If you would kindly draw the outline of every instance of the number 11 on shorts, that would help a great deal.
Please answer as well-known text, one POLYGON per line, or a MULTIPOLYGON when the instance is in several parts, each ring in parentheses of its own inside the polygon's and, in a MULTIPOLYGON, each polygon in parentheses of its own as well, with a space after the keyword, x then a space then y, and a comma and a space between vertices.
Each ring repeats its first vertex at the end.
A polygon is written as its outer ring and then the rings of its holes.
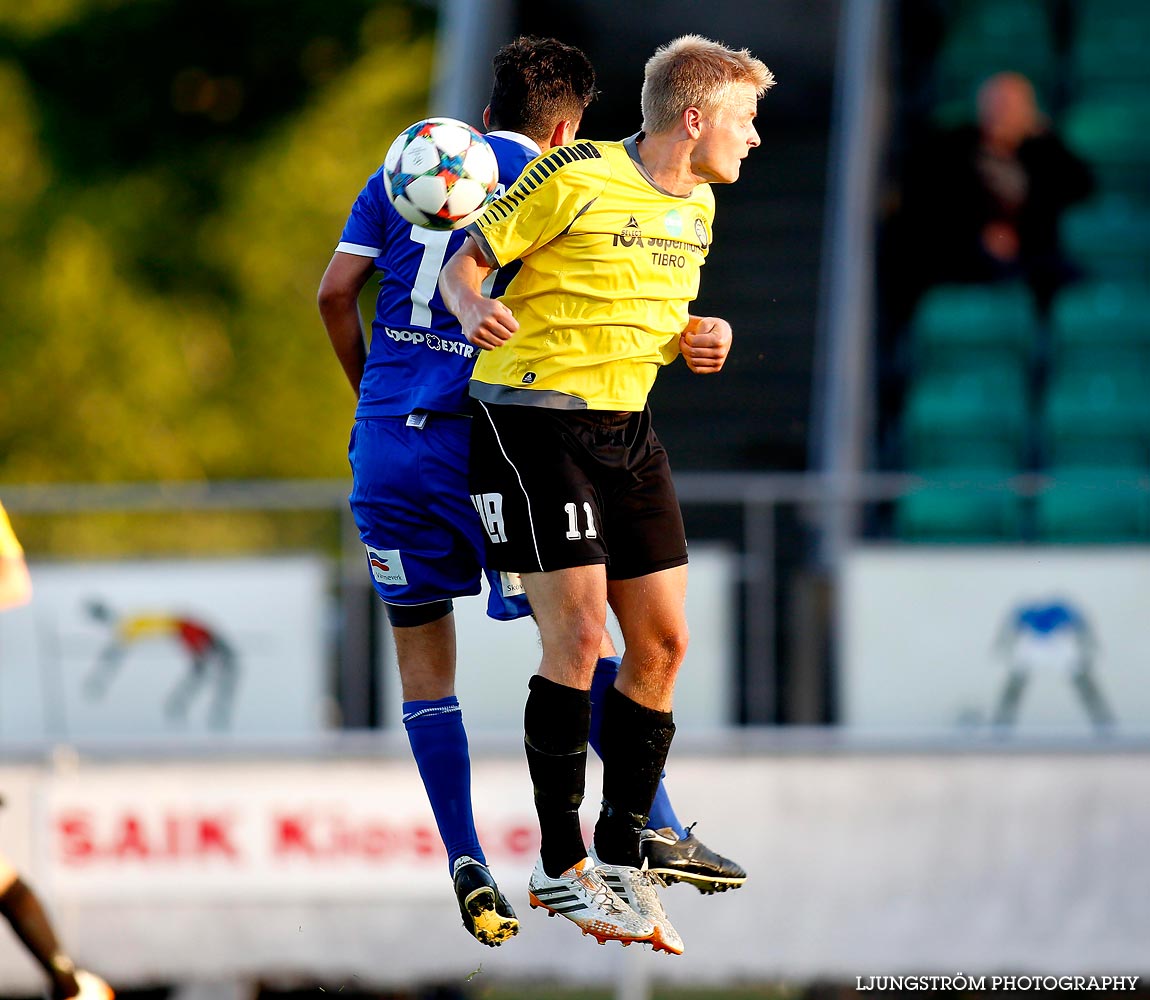
POLYGON ((596 538, 597 534, 591 505, 588 501, 582 504, 586 519, 586 531, 580 531, 576 503, 569 502, 564 505, 568 520, 566 536, 567 540, 578 540, 582 538, 596 538))

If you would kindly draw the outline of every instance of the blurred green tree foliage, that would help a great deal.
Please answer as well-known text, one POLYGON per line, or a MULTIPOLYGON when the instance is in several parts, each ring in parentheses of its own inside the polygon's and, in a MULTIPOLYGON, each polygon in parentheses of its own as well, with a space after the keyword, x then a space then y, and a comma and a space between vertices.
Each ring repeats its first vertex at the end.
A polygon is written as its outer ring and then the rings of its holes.
POLYGON ((159 480, 346 475, 345 449, 354 401, 326 340, 315 306, 315 291, 354 197, 401 128, 426 114, 433 48, 434 8, 408 0, 93 0, 16 0, 0 5, 0 448, 0 482, 159 480))

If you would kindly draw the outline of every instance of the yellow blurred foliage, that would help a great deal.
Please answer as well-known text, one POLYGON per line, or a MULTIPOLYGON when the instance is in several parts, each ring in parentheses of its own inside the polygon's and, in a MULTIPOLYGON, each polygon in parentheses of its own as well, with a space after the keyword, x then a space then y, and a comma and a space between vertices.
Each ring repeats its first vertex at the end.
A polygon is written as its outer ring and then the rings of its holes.
POLYGON ((226 162, 217 206, 189 226, 162 229, 170 188, 160 167, 92 182, 83 187, 46 189, 50 173, 37 146, 34 107, 17 67, 0 63, 0 142, 14 153, 0 164, 0 200, 12 230, 28 234, 35 252, 7 240, 0 251, 6 330, 0 350, 0 482, 194 480, 215 478, 343 476, 354 401, 327 341, 315 304, 316 289, 353 200, 397 131, 425 113, 433 43, 406 38, 402 15, 383 35, 377 16, 364 29, 364 36, 379 40, 346 69, 315 90, 307 106, 226 162), (147 226, 160 227, 162 245, 174 258, 224 274, 231 288, 215 291, 176 276, 160 287, 141 277, 138 235, 147 226))
POLYGON ((48 33, 84 15, 108 10, 131 3, 135 4, 151 2, 153 0, 3 0, 0 4, 0 30, 19 36, 32 37, 48 33))
POLYGON ((50 177, 39 144, 35 111, 28 84, 19 67, 10 62, 0 62, 0 147, 4 152, 0 159, 0 240, 14 237, 21 212, 31 206, 41 194, 50 177))

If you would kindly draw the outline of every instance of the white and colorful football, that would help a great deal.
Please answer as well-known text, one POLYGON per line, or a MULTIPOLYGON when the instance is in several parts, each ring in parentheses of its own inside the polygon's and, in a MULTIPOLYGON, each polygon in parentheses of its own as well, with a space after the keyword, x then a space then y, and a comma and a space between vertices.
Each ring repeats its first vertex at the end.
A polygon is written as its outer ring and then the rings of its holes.
POLYGON ((394 140, 384 160, 384 178, 387 194, 397 211, 413 224, 436 230, 460 229, 473 221, 494 198, 499 179, 499 169, 493 150, 483 135, 464 122, 449 118, 428 118, 407 128, 394 140))

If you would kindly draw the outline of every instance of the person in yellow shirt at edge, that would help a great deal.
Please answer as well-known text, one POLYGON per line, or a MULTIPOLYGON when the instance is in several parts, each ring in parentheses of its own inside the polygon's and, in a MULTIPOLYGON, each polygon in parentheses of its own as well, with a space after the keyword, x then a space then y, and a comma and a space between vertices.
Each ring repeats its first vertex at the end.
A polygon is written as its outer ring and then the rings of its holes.
POLYGON ((754 125, 758 101, 775 82, 769 69, 751 54, 690 34, 661 47, 647 63, 642 94, 643 130, 622 142, 581 141, 551 151, 527 165, 516 184, 467 229, 469 238, 440 274, 442 296, 471 343, 482 349, 470 385, 474 414, 469 487, 486 529, 487 566, 520 573, 542 637, 542 662, 531 682, 525 712, 525 745, 540 825, 542 853, 529 882, 530 903, 571 920, 599 940, 646 941, 659 950, 680 954, 685 946, 663 911, 651 872, 642 870, 640 840, 674 731, 671 692, 687 645, 685 533, 665 451, 653 431, 647 396, 658 370, 682 354, 691 370, 706 374, 722 369, 733 337, 726 320, 688 314, 712 240, 714 201, 710 184, 735 182, 743 159, 761 142, 754 125), (603 800, 590 852, 580 831, 578 809, 584 794, 590 686, 608 603, 618 618, 626 649, 615 684, 606 694, 602 716, 603 800), (493 269, 514 263, 520 268, 499 300, 483 297, 482 282, 493 269))
MULTIPOLYGON (((30 954, 44 971, 48 980, 52 1000, 112 1000, 114 993, 102 979, 87 971, 76 969, 72 961, 60 946, 51 922, 38 898, 4 855, 0 852, 0 911, 30 954)), ((0 611, 27 604, 32 597, 32 586, 22 547, 14 533, 4 507, 0 504, 0 611)))

